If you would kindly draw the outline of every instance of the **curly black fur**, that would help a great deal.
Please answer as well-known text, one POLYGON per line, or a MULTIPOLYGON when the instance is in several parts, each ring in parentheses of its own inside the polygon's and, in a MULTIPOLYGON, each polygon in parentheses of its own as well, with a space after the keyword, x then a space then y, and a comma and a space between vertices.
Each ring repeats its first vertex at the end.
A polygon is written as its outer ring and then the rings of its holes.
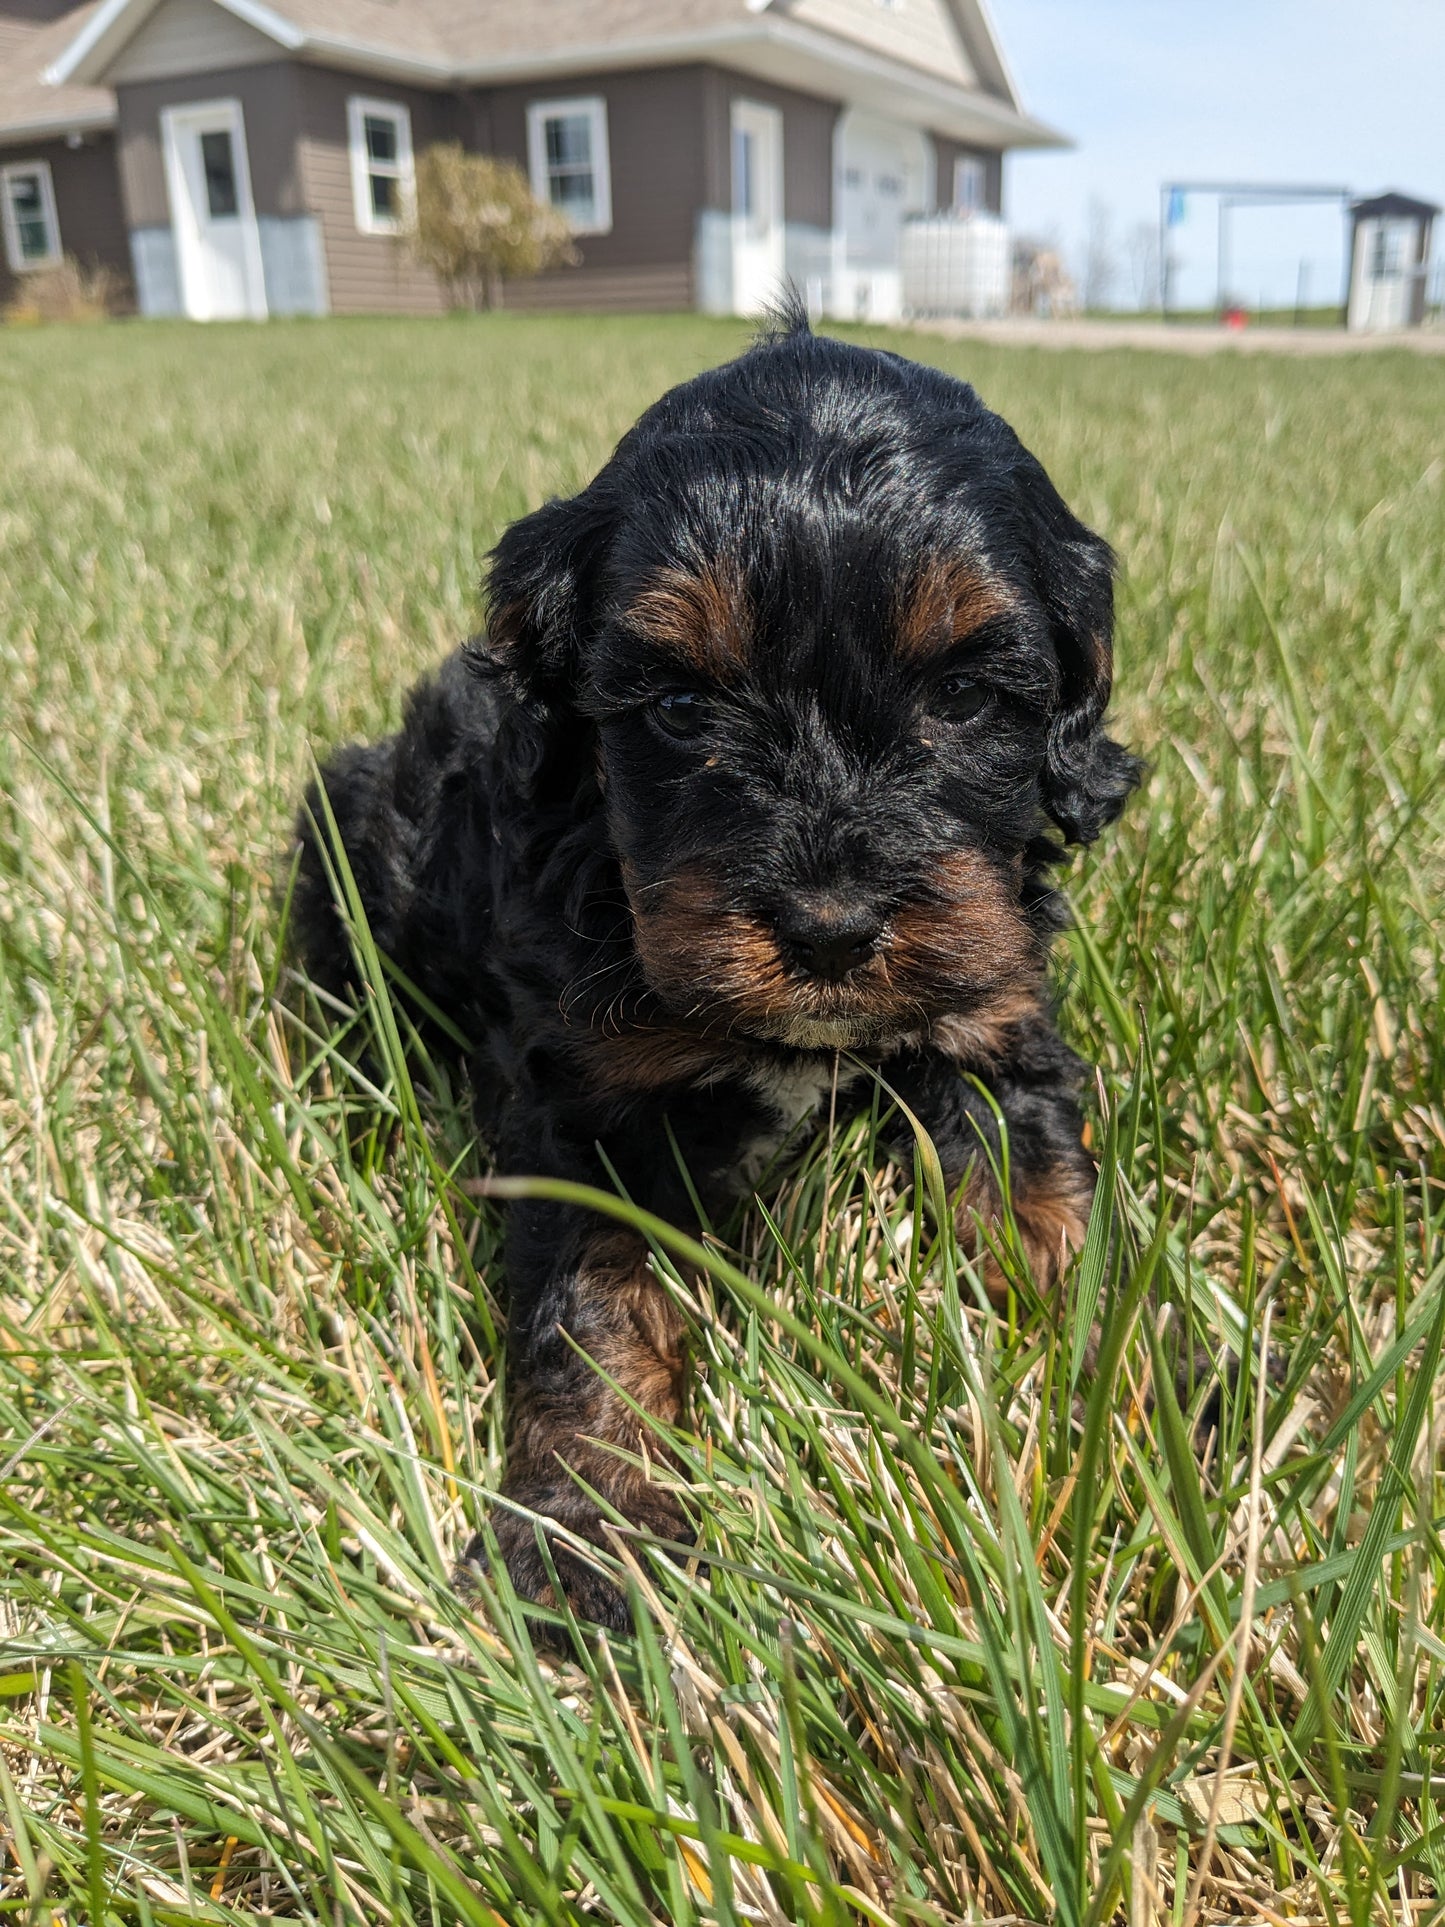
MULTIPOLYGON (((922 1116, 974 1213, 999 1210, 982 1147, 997 1148, 995 1113, 963 1072, 982 1079, 1007 1120, 1015 1218, 1045 1284, 1080 1231, 1093 1183, 1074 1094, 1080 1070, 1050 1022, 1043 960, 1062 916, 1049 878, 1067 843, 1089 842, 1119 813, 1139 767, 1100 727, 1112 681, 1112 553, 1072 515, 1037 462, 967 385, 899 357, 816 337, 791 314, 741 358, 672 390, 641 418, 591 485, 508 528, 491 559, 489 629, 411 694, 401 732, 377 746, 342 750, 323 776, 376 944, 466 1034, 477 1117, 502 1170, 608 1182, 605 1157, 635 1200, 676 1221, 693 1214, 662 1117, 706 1202, 746 1186, 760 1156, 828 1095, 839 1050, 873 1064, 922 1116)), ((687 1536, 678 1502, 611 1449, 639 1444, 631 1411, 578 1357, 570 1338, 650 1411, 677 1416, 681 1336, 639 1246, 558 1206, 516 1206, 508 1230, 513 1431, 505 1493, 599 1542, 605 1529, 579 1478, 665 1537, 687 1536)), ((353 982, 352 948, 329 883, 314 794, 301 814, 296 926, 312 976, 339 992, 353 982)), ((507 1514, 496 1528, 519 1589, 542 1599, 548 1586, 533 1527, 507 1514)), ((577 1609, 616 1622, 623 1604, 580 1559, 558 1564, 577 1609)))

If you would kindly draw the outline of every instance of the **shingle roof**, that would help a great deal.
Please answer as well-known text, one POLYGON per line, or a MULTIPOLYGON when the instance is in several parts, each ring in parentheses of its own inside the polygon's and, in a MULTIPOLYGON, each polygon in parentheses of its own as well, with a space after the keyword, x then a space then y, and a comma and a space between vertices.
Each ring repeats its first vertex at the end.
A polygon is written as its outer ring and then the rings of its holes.
MULTIPOLYGON (((1064 145, 1062 137, 1022 113, 986 15, 986 0, 946 0, 982 85, 976 87, 911 60, 903 43, 895 56, 833 24, 793 17, 795 0, 213 0, 303 60, 442 86, 467 86, 582 67, 609 67, 696 58, 730 59, 764 76, 809 84, 822 69, 851 71, 850 86, 872 87, 888 112, 888 89, 949 132, 951 119, 967 125, 955 130, 1008 145, 1064 145)), ((64 81, 103 78, 116 54, 156 5, 158 0, 101 0, 71 18, 72 31, 54 51, 52 73, 64 81)))
MULTIPOLYGON (((316 47, 347 45, 442 70, 483 70, 491 63, 571 54, 575 50, 654 42, 757 24, 761 15, 787 20, 791 0, 216 0, 222 6, 296 50, 301 41, 316 47)), ((985 75, 987 84, 1012 97, 982 0, 947 0, 985 75)), ((156 0, 103 0, 89 11, 104 42, 114 30, 125 38, 151 10, 156 0)), ((81 53, 72 34, 66 67, 81 53)), ((93 45, 85 49, 82 65, 95 66, 93 45)))
POLYGON ((449 66, 470 66, 513 57, 542 57, 576 48, 680 35, 713 26, 746 22, 753 11, 744 0, 527 0, 524 5, 515 0, 274 0, 276 12, 319 42, 343 39, 369 46, 388 47, 419 59, 432 58, 449 66))
POLYGON ((1376 196, 1359 198, 1350 202, 1350 212, 1357 216, 1404 216, 1434 218, 1442 212, 1439 206, 1402 193, 1397 190, 1388 190, 1376 196))
POLYGON ((744 0, 530 0, 523 6, 500 0, 422 0, 459 58, 471 60, 560 53, 572 47, 654 39, 692 33, 711 27, 746 23, 751 13, 744 0))
MULTIPOLYGON (((587 49, 659 42, 714 30, 745 27, 763 13, 786 20, 791 12, 789 0, 268 0, 278 14, 318 41, 344 39, 470 70, 534 58, 539 60, 587 49)), ((955 0, 954 15, 985 85, 1014 106, 1018 104, 983 0, 955 0)))
POLYGON ((82 30, 96 9, 95 3, 75 8, 43 25, 0 12, 0 142, 7 143, 111 125, 115 116, 115 98, 109 88, 75 83, 55 87, 44 80, 45 71, 82 30))

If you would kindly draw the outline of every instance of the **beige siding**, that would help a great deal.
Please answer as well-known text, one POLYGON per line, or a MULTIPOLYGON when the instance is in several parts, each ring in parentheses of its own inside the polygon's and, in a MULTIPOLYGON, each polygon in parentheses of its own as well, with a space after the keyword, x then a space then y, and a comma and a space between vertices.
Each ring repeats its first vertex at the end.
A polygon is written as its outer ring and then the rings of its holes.
MULTIPOLYGON (((115 273, 122 285, 119 305, 125 305, 131 277, 128 243, 117 178, 114 137, 108 132, 86 138, 77 149, 60 140, 0 148, 0 165, 45 161, 50 166, 62 252, 89 267, 106 267, 115 273)), ((0 306, 11 300, 26 277, 11 275, 4 251, 0 246, 0 306)))
POLYGON ((778 109, 783 117, 784 221, 829 230, 833 221, 833 137, 842 104, 781 87, 723 69, 709 69, 707 107, 701 132, 705 154, 705 195, 701 205, 725 211, 732 207, 730 106, 734 99, 750 99, 778 109))
POLYGON ((672 309, 694 304, 693 259, 699 214, 705 211, 731 207, 730 104, 734 97, 752 98, 782 111, 784 127, 784 217, 788 223, 827 229, 832 221, 832 140, 839 104, 711 66, 577 74, 567 80, 478 91, 469 97, 462 136, 469 146, 507 156, 526 168, 526 112, 529 101, 600 95, 607 104, 613 215, 611 232, 578 240, 578 265, 507 289, 507 303, 517 307, 672 309))
POLYGON ((953 205, 954 163, 960 157, 971 156, 984 162, 984 208, 998 214, 1002 208, 1002 174, 1003 156, 1000 152, 969 147, 946 136, 933 134, 933 141, 936 163, 936 206, 945 212, 953 205))
POLYGON ((877 0, 796 0, 787 16, 801 24, 819 28, 952 81, 976 87, 978 82, 946 0, 896 0, 892 6, 880 6, 877 0))
POLYGON ((403 243, 395 236, 362 234, 356 224, 348 144, 347 100, 353 95, 399 103, 410 110, 414 151, 419 154, 430 144, 460 136, 456 98, 318 68, 295 66, 300 106, 299 166, 305 205, 320 221, 330 285, 330 304, 334 313, 437 313, 445 306, 444 294, 433 274, 410 258, 403 243))
MULTIPOLYGON (((719 68, 700 66, 572 75, 568 80, 449 94, 393 85, 281 58, 182 78, 128 82, 118 88, 121 175, 129 227, 167 225, 170 216, 160 144, 159 116, 163 106, 227 95, 242 101, 258 216, 314 215, 319 225, 333 312, 432 313, 446 305, 443 289, 394 236, 361 234, 356 225, 348 143, 347 101, 355 94, 396 102, 410 110, 414 151, 450 139, 527 164, 526 109, 533 100, 601 95, 607 103, 613 218, 610 233, 579 238, 577 265, 508 290, 511 306, 664 309, 693 305, 693 260, 700 213, 731 206, 729 104, 741 96, 779 108, 784 124, 784 216, 789 226, 827 230, 833 220, 833 136, 840 104, 719 68)), ((192 7, 199 0, 166 0, 169 8, 192 7)))
POLYGON ((579 265, 537 285, 560 290, 571 277, 628 275, 641 268, 690 275, 697 209, 703 205, 704 171, 701 127, 707 70, 695 66, 582 75, 528 85, 485 90, 472 97, 473 119, 467 133, 468 143, 528 166, 526 120, 529 102, 601 95, 606 102, 613 224, 609 233, 578 238, 579 265))
POLYGON ((505 285, 504 306, 517 310, 556 310, 657 312, 687 309, 693 305, 693 279, 689 263, 612 271, 575 268, 505 285))
POLYGON ((110 86, 216 72, 225 69, 250 66, 284 57, 281 47, 210 0, 163 0, 107 70, 106 81, 110 86))
POLYGON ((181 78, 128 84, 117 89, 117 128, 121 184, 127 224, 131 229, 169 224, 170 210, 161 145, 160 114, 164 107, 225 97, 238 99, 242 108, 255 208, 258 217, 293 216, 306 212, 296 160, 298 110, 295 66, 280 60, 263 66, 181 78))
POLYGON ((128 226, 135 228, 168 225, 170 213, 161 146, 160 113, 167 106, 225 95, 241 100, 257 216, 313 215, 319 220, 333 312, 437 312, 445 304, 434 277, 409 259, 395 238, 360 234, 356 228, 348 149, 347 100, 354 93, 401 102, 410 108, 416 149, 455 134, 452 97, 393 87, 280 59, 264 66, 126 85, 117 89, 121 173, 128 226))

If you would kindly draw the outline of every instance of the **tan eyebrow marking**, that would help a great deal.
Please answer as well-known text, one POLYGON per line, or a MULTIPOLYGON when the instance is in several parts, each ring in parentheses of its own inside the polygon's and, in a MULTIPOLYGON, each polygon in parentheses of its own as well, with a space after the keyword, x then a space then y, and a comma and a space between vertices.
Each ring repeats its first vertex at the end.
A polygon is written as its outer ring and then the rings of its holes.
POLYGON ((741 666, 747 657, 750 638, 750 614, 735 566, 722 560, 697 573, 671 568, 661 571, 627 609, 629 623, 653 641, 675 653, 700 674, 722 675, 741 666))
POLYGON ((945 651, 991 621, 1012 611, 1019 605, 1016 593, 1005 583, 960 560, 935 560, 926 565, 900 609, 896 643, 901 656, 914 659, 945 651))

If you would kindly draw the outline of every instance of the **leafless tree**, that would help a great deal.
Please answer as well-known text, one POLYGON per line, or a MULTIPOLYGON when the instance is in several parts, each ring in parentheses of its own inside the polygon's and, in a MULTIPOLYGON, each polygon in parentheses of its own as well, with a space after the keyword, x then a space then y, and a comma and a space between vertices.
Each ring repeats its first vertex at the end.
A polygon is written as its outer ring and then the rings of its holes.
POLYGON ((1160 300, 1160 266, 1158 225, 1154 222, 1142 220, 1131 226, 1126 245, 1135 304, 1140 310, 1157 308, 1160 300))
POLYGON ((1118 274, 1118 263, 1114 241, 1112 209, 1101 197, 1090 198, 1087 213, 1086 241, 1083 283, 1083 301, 1087 311, 1110 307, 1118 274))

